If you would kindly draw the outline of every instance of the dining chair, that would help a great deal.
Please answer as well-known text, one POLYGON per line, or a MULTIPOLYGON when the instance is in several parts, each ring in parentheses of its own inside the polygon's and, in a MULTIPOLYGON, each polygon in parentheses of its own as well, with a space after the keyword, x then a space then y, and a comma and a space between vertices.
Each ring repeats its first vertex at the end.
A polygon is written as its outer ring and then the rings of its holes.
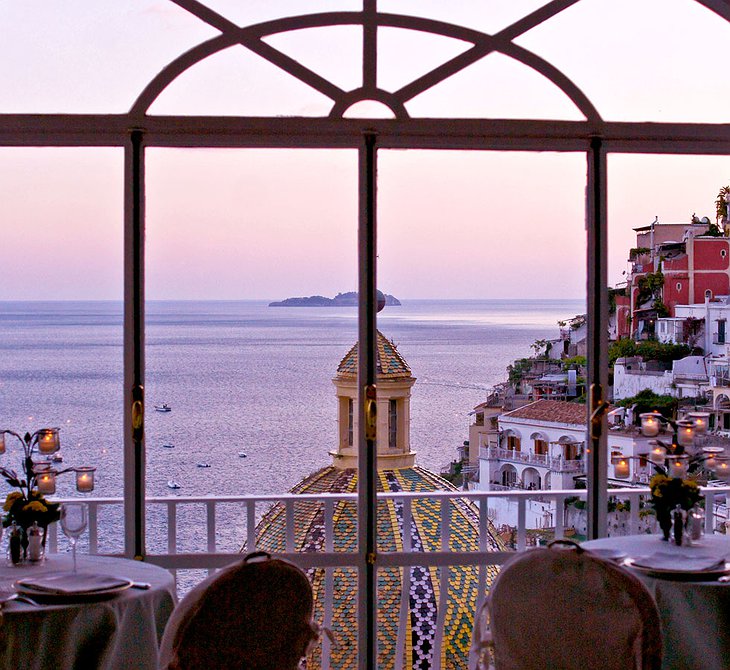
POLYGON ((470 670, 588 670, 659 670, 662 658, 662 642, 659 615, 651 594, 638 579, 620 566, 595 556, 572 541, 558 540, 547 546, 519 553, 503 566, 475 620, 470 657, 470 670))
POLYGON ((217 668, 255 670, 296 670, 319 636, 319 628, 313 620, 313 594, 311 584, 303 571, 289 562, 272 558, 264 552, 255 552, 211 576, 188 593, 175 609, 165 629, 160 652, 160 669, 165 670, 212 670, 217 668))

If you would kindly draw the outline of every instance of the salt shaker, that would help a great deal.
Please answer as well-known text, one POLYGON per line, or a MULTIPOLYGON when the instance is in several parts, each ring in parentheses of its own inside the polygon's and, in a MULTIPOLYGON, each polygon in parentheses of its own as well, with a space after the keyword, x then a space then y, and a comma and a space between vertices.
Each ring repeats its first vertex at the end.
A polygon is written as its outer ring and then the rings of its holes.
POLYGON ((695 504, 693 508, 689 512, 687 525, 688 527, 688 535, 691 543, 698 543, 701 541, 704 530, 705 518, 704 510, 699 504, 695 504))
POLYGON ((42 534, 44 533, 38 525, 36 520, 28 530, 28 557, 30 561, 35 562, 41 561, 43 557, 42 534))

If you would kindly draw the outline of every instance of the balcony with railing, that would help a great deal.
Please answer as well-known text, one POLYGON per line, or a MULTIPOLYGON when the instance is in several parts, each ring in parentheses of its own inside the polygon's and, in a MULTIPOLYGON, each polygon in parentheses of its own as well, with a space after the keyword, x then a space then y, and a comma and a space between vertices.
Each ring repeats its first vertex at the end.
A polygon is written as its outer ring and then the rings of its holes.
POLYGON ((584 470, 584 462, 578 459, 574 460, 568 459, 562 457, 551 457, 546 454, 538 454, 527 451, 520 451, 494 447, 480 447, 480 458, 488 460, 500 460, 515 463, 525 464, 548 468, 548 469, 561 472, 578 472, 584 470))

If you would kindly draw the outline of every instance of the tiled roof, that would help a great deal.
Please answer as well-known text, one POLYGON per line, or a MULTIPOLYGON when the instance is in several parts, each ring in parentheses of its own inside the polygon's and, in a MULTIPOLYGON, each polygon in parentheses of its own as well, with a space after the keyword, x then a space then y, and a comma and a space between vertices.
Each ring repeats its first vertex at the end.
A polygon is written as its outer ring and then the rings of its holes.
POLYGON ((501 417, 523 419, 579 425, 587 425, 587 408, 584 404, 542 399, 506 413, 501 417))
MULTIPOLYGON (((377 330, 377 376, 387 378, 411 377, 411 371, 405 360, 397 350, 396 345, 385 337, 381 332, 377 330)), ((344 357, 337 368, 337 377, 357 377, 358 342, 356 343, 344 357)))
MULTIPOLYGON (((410 568, 409 613, 405 638, 406 658, 403 667, 416 668, 437 666, 449 670, 463 670, 467 664, 475 604, 478 600, 479 566, 452 566, 444 615, 444 636, 440 662, 432 663, 434 635, 437 626, 440 585, 437 569, 415 566, 410 568)), ((357 571, 352 568, 333 568, 331 572, 334 609, 331 625, 337 644, 332 651, 330 667, 334 670, 357 670, 357 571)), ((397 567, 378 570, 378 668, 394 668, 399 628, 403 571, 397 567)), ((420 499, 412 504, 411 545, 414 552, 441 551, 441 502, 435 499, 420 499)), ((294 551, 323 551, 325 538, 324 503, 303 501, 294 505, 294 551)), ((452 485, 434 473, 418 467, 378 471, 377 491, 422 491, 455 490, 452 485)), ((457 552, 477 551, 479 547, 479 513, 474 504, 464 499, 455 499, 451 504, 450 548, 457 552)), ((357 488, 357 469, 338 470, 330 465, 309 476, 292 489, 292 493, 355 492, 357 488)), ((403 504, 396 499, 379 502, 377 517, 379 552, 402 551, 403 504)), ((356 551, 358 518, 356 501, 334 502, 333 547, 335 552, 356 551)), ((277 503, 263 517, 257 528, 257 548, 273 553, 286 551, 286 507, 277 503)), ((325 569, 317 568, 309 571, 315 594, 315 618, 322 622, 326 583, 325 569)), ((489 524, 487 542, 491 550, 505 550, 493 527, 489 524)), ((317 647, 308 658, 307 670, 321 669, 321 648, 317 647)), ((487 589, 498 572, 497 566, 486 566, 486 583, 487 589)))

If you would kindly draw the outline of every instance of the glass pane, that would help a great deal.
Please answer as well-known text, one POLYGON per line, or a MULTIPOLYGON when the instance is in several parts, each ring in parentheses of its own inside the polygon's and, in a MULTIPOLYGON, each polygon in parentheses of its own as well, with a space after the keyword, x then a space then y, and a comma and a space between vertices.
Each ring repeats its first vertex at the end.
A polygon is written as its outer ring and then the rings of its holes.
POLYGON ((529 67, 498 53, 493 53, 418 96, 405 105, 412 115, 425 117, 490 118, 517 118, 579 120, 585 118, 575 105, 558 87, 529 67))
POLYGON ((345 11, 362 11, 362 0, 307 0, 305 13, 300 0, 249 0, 243 3, 238 0, 206 0, 203 4, 240 26, 251 25, 286 17, 324 12, 345 11))
POLYGON ((725 122, 730 93, 724 82, 726 78, 724 46, 730 37, 730 24, 692 0, 649 0, 640 3, 624 0, 608 3, 597 0, 584 0, 515 41, 546 59, 572 79, 592 101, 604 118, 611 120, 652 121, 725 122))
MULTIPOLYGON (((298 492, 321 493, 325 479, 344 493, 356 490, 333 475, 331 451, 337 447, 338 401, 331 382, 339 363, 356 340, 356 305, 326 306, 269 306, 274 302, 302 296, 334 296, 356 287, 356 156, 344 151, 211 150, 150 150, 147 155, 147 306, 146 310, 147 488, 149 496, 219 496, 284 495, 299 482, 298 492), (168 404, 170 412, 154 410, 168 404)), ((244 505, 234 503, 217 505, 216 546, 219 551, 239 551, 250 537, 244 505)), ((207 551, 205 509, 200 505, 180 508, 176 541, 179 551, 207 551)), ((254 535, 264 548, 286 539, 286 514, 272 513, 254 535)), ((297 505, 293 552, 309 547, 313 509, 297 505)), ((164 551, 167 543, 165 506, 147 516, 150 545, 164 551)), ((272 501, 257 502, 255 519, 260 522, 272 501)))
MULTIPOLYGON (((4 270, 0 291, 0 427, 22 435, 47 427, 59 427, 61 450, 44 456, 34 452, 35 461, 51 459, 56 470, 81 466, 97 467, 93 497, 121 497, 123 485, 122 402, 122 151, 115 149, 5 149, 0 150, 0 197, 3 203, 3 230, 4 270)), ((99 515, 99 551, 119 552, 124 544, 119 505, 103 509, 99 515)), ((23 449, 20 442, 8 434, 0 465, 21 473, 23 449)), ((79 496, 73 472, 57 475, 56 493, 47 492, 50 500, 79 496)), ((3 496, 12 489, 2 480, 3 496)))
POLYGON ((413 30, 396 29, 384 27, 378 30, 378 82, 380 87, 388 91, 395 91, 470 48, 472 43, 413 30))
POLYGON ((150 107, 150 114, 159 114, 253 116, 279 115, 284 114, 294 116, 327 116, 332 106, 332 101, 292 76, 240 45, 236 45, 211 56, 191 67, 170 84, 150 107))
POLYGON ((0 59, 4 65, 0 90, 0 111, 21 113, 40 112, 106 113, 127 111, 148 82, 169 62, 194 45, 219 33, 169 1, 131 0, 121 3, 114 0, 102 0, 91 3, 80 1, 57 3, 9 0, 0 4, 0 59))
POLYGON ((547 3, 544 0, 491 0, 488 4, 478 0, 462 0, 457 3, 445 3, 438 0, 379 0, 378 5, 379 12, 401 14, 427 18, 467 27, 493 34, 501 30, 547 3))
MULTIPOLYGON (((608 448, 612 458, 608 472, 610 488, 646 486, 657 472, 693 479, 699 484, 724 485, 722 471, 710 467, 703 448, 717 449, 718 454, 730 453, 726 428, 728 375, 725 317, 730 286, 730 246, 727 236, 727 160, 723 157, 683 156, 611 155, 608 162, 609 196, 609 366, 615 410, 609 416, 608 448), (656 422, 656 430, 639 432, 643 413, 658 411, 668 420, 686 419, 709 428, 703 435, 698 428, 689 442, 678 447, 680 435, 669 421, 656 422), (683 450, 692 457, 692 467, 680 472, 666 457, 683 450)), ((618 495, 609 497, 609 535, 658 532, 657 513, 662 508, 653 504, 650 497, 618 495)), ((716 512, 707 526, 724 534, 725 516, 716 512)))
POLYGON ((268 37, 264 41, 278 49, 332 83, 346 91, 362 87, 362 28, 353 26, 335 26, 293 31, 268 37), (338 54, 334 59, 333 54, 338 54))

